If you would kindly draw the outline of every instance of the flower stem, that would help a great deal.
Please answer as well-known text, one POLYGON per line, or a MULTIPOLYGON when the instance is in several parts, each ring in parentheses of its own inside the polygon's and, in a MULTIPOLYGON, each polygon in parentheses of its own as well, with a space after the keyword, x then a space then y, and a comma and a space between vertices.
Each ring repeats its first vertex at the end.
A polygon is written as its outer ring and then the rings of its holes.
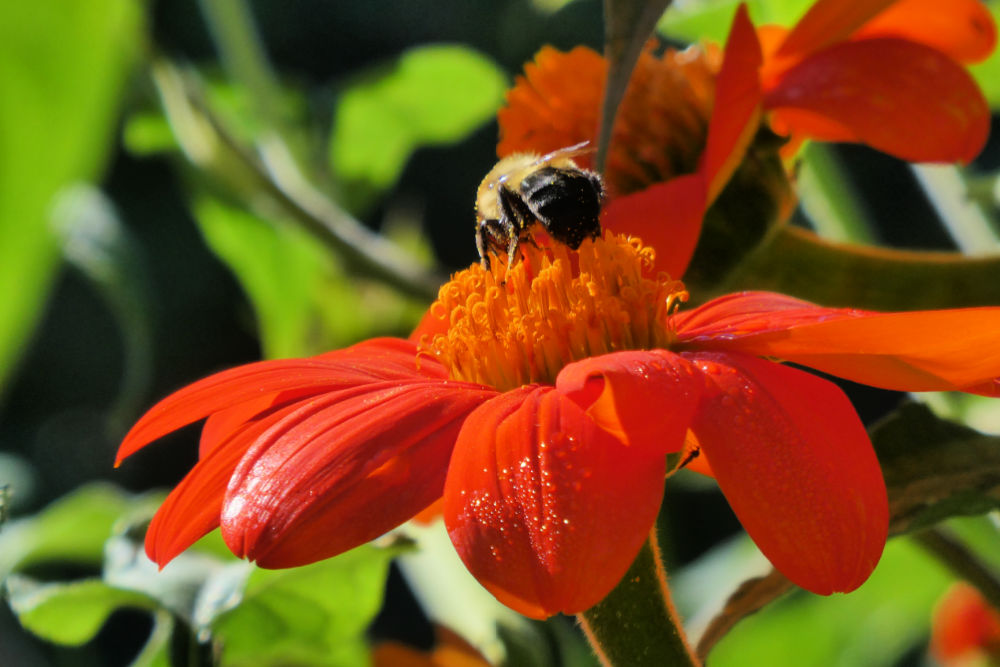
POLYGON ((584 632, 603 665, 626 667, 696 667, 700 664, 687 644, 678 615, 672 602, 654 530, 618 586, 604 600, 578 616, 584 632))
POLYGON ((932 554, 956 574, 975 586, 994 608, 1000 610, 1000 579, 969 549, 955 536, 936 527, 914 534, 913 538, 925 549, 932 554))

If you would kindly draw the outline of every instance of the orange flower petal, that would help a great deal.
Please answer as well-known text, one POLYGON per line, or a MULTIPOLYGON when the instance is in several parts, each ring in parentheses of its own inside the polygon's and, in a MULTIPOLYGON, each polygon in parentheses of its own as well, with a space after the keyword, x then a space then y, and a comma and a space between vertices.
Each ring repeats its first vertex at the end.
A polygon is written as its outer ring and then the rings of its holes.
POLYGON ((754 292, 724 296, 673 318, 682 349, 721 349, 784 359, 865 384, 902 391, 967 390, 993 395, 994 379, 1000 376, 1000 308, 989 307, 895 313, 880 313, 847 309, 825 308, 779 294, 754 292))
POLYGON ((259 438, 242 458, 230 481, 221 518, 222 535, 235 555, 257 561, 262 567, 292 567, 330 557, 381 535, 425 508, 442 494, 448 459, 462 421, 476 406, 496 393, 491 389, 465 383, 418 379, 395 379, 335 392, 303 402, 259 438))
MULTIPOLYGON (((266 361, 248 364, 211 375, 172 394, 152 407, 130 430, 119 449, 116 464, 150 442, 200 419, 251 401, 263 401, 262 395, 280 393, 287 402, 307 396, 381 380, 424 378, 446 379, 448 373, 438 361, 428 358, 416 359, 416 344, 407 341, 386 338, 372 340, 347 348, 313 358, 266 361)), ((217 421, 212 430, 220 426, 217 421)))
POLYGON ((580 406, 597 425, 629 446, 643 449, 651 454, 663 455, 681 450, 695 409, 708 385, 700 371, 679 355, 663 350, 617 352, 581 360, 566 366, 557 377, 556 388, 580 406))
POLYGON ((776 568, 797 585, 819 594, 851 591, 865 581, 880 558, 888 532, 888 501, 879 465, 863 426, 845 395, 832 383, 793 368, 743 355, 693 354, 689 356, 723 392, 704 403, 692 427, 720 487, 745 529, 776 568))
POLYGON ((898 0, 818 0, 796 24, 779 49, 778 56, 785 58, 794 58, 806 56, 844 39, 875 16, 898 0))
POLYGON ((625 233, 641 238, 645 246, 656 248, 656 271, 666 271, 670 276, 679 276, 683 274, 689 263, 699 238, 707 194, 704 179, 701 174, 690 174, 654 185, 642 191, 610 201, 606 206, 602 221, 603 227, 617 233, 625 233))
POLYGON ((453 453, 445 491, 445 521, 458 553, 474 576, 503 603, 528 616, 541 619, 559 612, 578 613, 597 603, 619 582, 647 537, 660 507, 665 471, 665 457, 627 446, 598 427, 573 401, 550 387, 528 387, 516 389, 482 405, 466 420, 453 453))
MULTIPOLYGON (((606 63, 600 54, 586 47, 579 46, 566 53, 547 46, 539 51, 533 62, 525 65, 525 74, 516 78, 514 86, 507 93, 506 105, 497 112, 501 135, 496 154, 501 157, 518 152, 544 153, 596 138, 600 104, 606 79, 606 63)), ((580 164, 587 164, 585 155, 580 164)))
POLYGON ((986 102, 973 79, 962 67, 943 54, 929 47, 899 39, 884 38, 837 44, 810 56, 784 73, 773 88, 765 92, 766 108, 806 111, 826 117, 851 131, 855 141, 863 142, 879 150, 910 161, 969 162, 980 152, 989 132, 990 113, 986 102))
POLYGON ((937 0, 899 0, 865 24, 851 36, 852 40, 880 37, 896 37, 923 44, 942 52, 959 62, 970 63, 978 62, 988 57, 996 47, 997 33, 996 26, 986 4, 980 0, 951 0, 943 3, 937 0))
POLYGON ((758 128, 762 96, 759 71, 762 64, 761 47, 754 29, 749 19, 746 6, 741 4, 737 11, 728 37, 716 86, 715 100, 710 121, 706 146, 699 167, 707 185, 706 208, 712 202, 728 181, 736 167, 742 162, 745 152, 758 128))
POLYGON ((930 648, 932 655, 943 664, 957 663, 970 665, 988 662, 988 657, 1000 657, 1000 614, 989 605, 977 589, 965 582, 957 582, 949 588, 934 610, 930 648))

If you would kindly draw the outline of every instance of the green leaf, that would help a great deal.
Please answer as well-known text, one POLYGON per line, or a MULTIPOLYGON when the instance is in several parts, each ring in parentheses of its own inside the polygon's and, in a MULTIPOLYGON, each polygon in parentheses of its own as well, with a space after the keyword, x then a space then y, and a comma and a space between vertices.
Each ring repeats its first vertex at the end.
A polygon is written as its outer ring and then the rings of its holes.
POLYGON ((6 580, 6 589, 11 607, 24 627, 40 637, 58 644, 74 646, 82 645, 94 637, 111 614, 118 609, 126 607, 152 610, 156 608, 156 602, 142 593, 113 587, 98 579, 91 579, 69 583, 40 584, 26 577, 15 575, 6 580))
POLYGON ((709 664, 713 667, 744 665, 821 665, 833 667, 877 667, 897 664, 902 655, 926 636, 930 619, 929 609, 953 578, 921 549, 905 540, 893 540, 888 546, 875 572, 863 586, 851 594, 822 597, 799 591, 742 620, 710 653, 709 664))
POLYGON ((142 5, 131 0, 40 0, 32 3, 0 2, 0 80, 4 83, 0 100, 0 295, 0 388, 31 330, 47 293, 58 258, 58 245, 47 223, 52 197, 68 183, 95 178, 101 171, 109 150, 122 87, 137 52, 142 20, 142 5))
POLYGON ((601 110, 601 116, 595 165, 598 171, 603 171, 616 114, 627 88, 635 65, 657 22, 673 0, 604 0, 605 27, 604 54, 608 62, 608 75, 601 110))
POLYGON ((267 221, 235 205, 203 194, 194 200, 194 211, 208 244, 231 268, 243 286, 255 309, 265 354, 269 358, 304 356, 347 345, 377 332, 403 333, 411 328, 422 312, 422 306, 379 284, 349 279, 333 256, 311 235, 297 227, 267 221))
POLYGON ((143 593, 186 623, 202 629, 223 609, 228 609, 239 600, 246 580, 253 568, 249 562, 235 560, 231 555, 221 558, 194 548, 186 550, 161 569, 146 556, 142 541, 137 542, 124 535, 117 535, 106 541, 103 580, 114 587, 143 593))
POLYGON ((152 501, 149 497, 131 496, 108 484, 95 483, 83 487, 53 503, 36 516, 10 521, 0 532, 0 579, 13 572, 47 561, 65 561, 99 567, 103 556, 104 544, 111 534, 114 524, 124 515, 152 501))
POLYGON ((825 241, 811 232, 796 227, 786 227, 781 229, 751 255, 715 289, 720 293, 751 289, 777 291, 828 306, 839 306, 891 311, 929 309, 1000 304, 1000 257, 968 257, 958 253, 907 251, 825 241))
MULTIPOLYGON (((991 108, 995 110, 1000 108, 1000 50, 995 49, 989 58, 983 62, 970 67, 971 72, 984 94, 991 108)), ((1000 24, 1000 0, 988 0, 986 3, 995 22, 1000 24)))
POLYGON ((873 428, 870 434, 885 478, 890 500, 890 529, 893 534, 916 531, 955 516, 975 516, 1000 507, 1000 436, 985 435, 968 427, 941 419, 922 404, 910 403, 904 405, 873 428))
MULTIPOLYGON (((658 31, 664 36, 689 42, 707 40, 720 44, 724 42, 737 6, 744 0, 696 0, 679 5, 673 10, 666 13, 658 26, 658 31)), ((765 24, 793 25, 811 4, 813 0, 746 0, 751 18, 757 26, 765 24)))
POLYGON ((370 204, 373 197, 395 183, 411 153, 421 146, 450 144, 459 141, 481 125, 491 119, 502 102, 507 83, 504 75, 495 64, 482 55, 465 47, 454 45, 436 45, 410 49, 390 65, 368 71, 341 93, 336 109, 329 154, 334 172, 344 185, 345 204, 353 211, 370 204))
POLYGON ((274 665, 297 664, 351 666, 365 663, 368 653, 363 633, 381 606, 385 579, 389 561, 399 550, 363 546, 332 559, 299 568, 284 570, 257 570, 249 577, 242 604, 216 618, 212 626, 215 635, 224 645, 223 662, 228 665, 274 665))

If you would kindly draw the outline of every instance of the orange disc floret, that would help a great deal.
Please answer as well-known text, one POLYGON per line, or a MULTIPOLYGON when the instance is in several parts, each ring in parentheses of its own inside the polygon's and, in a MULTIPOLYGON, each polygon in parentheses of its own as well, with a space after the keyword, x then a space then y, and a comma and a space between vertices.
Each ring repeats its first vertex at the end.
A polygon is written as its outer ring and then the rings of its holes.
POLYGON ((432 310, 449 316, 448 332, 424 337, 420 348, 447 366, 453 379, 471 381, 506 390, 532 383, 553 383, 560 370, 571 362, 619 350, 668 348, 673 339, 668 316, 688 296, 683 284, 662 273, 652 276, 653 252, 639 241, 607 233, 604 238, 584 241, 576 253, 558 243, 546 249, 525 244, 525 258, 508 271, 503 262, 495 262, 489 271, 477 264, 454 275, 451 281, 442 287, 432 310))

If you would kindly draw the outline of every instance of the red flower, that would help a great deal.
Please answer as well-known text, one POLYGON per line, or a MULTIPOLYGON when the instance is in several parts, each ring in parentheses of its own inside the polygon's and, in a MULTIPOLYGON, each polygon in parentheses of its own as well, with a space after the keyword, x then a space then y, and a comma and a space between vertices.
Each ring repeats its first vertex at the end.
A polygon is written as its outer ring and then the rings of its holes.
POLYGON ((719 298, 689 312, 674 312, 687 293, 662 273, 652 278, 652 250, 610 234, 571 253, 563 245, 541 250, 526 243, 526 258, 510 271, 496 261, 490 274, 474 264, 443 287, 419 342, 381 338, 313 358, 261 362, 218 373, 179 391, 154 406, 128 433, 118 454, 120 460, 167 433, 205 417, 199 462, 167 498, 146 533, 147 554, 162 565, 217 525, 232 551, 265 567, 289 567, 327 558, 386 532, 443 496, 444 517, 452 540, 470 571, 500 600, 530 617, 579 612, 601 600, 622 577, 653 525, 661 500, 668 453, 681 451, 690 430, 739 519, 763 551, 792 581, 819 594, 852 590, 866 580, 884 548, 888 518, 885 486, 866 432, 842 391, 826 380, 768 359, 783 359, 875 386, 904 390, 961 390, 1000 395, 1000 307, 891 314, 823 308, 777 294, 747 293, 719 298))
POLYGON ((1000 614, 988 604, 979 591, 967 583, 959 582, 951 586, 939 602, 933 616, 930 650, 935 659, 943 665, 959 665, 982 664, 1000 659, 1000 614))
MULTIPOLYGON (((790 135, 794 147, 804 139, 862 142, 906 160, 948 162, 973 160, 987 140, 991 111, 976 84, 961 64, 985 58, 996 46, 996 26, 980 0, 937 3, 926 0, 819 0, 791 31, 773 25, 755 29, 743 4, 736 12, 720 66, 713 48, 641 56, 618 112, 605 171, 611 197, 604 222, 607 228, 636 235, 658 250, 658 266, 673 275, 683 275, 700 235, 702 216, 743 162, 763 116, 778 133, 790 135)), ((580 46, 566 55, 545 47, 508 94, 507 105, 498 115, 501 132, 498 155, 522 151, 545 152, 595 138, 606 72, 604 59, 580 46)), ((784 209, 791 199, 781 183, 769 183, 764 186, 784 209)))

